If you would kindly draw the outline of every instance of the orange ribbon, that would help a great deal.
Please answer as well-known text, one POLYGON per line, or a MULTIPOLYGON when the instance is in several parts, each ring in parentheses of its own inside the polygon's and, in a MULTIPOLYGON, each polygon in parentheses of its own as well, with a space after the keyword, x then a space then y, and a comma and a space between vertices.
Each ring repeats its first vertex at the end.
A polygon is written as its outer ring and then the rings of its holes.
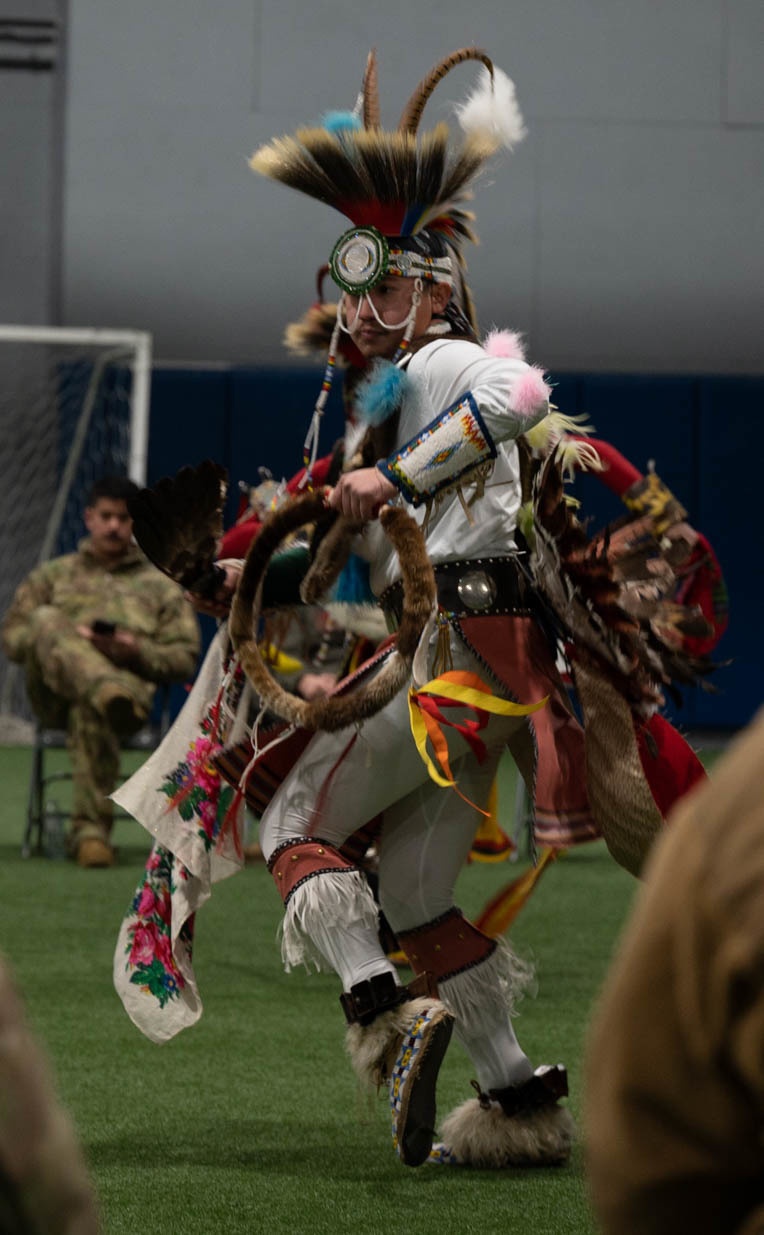
POLYGON ((476 675, 467 671, 454 670, 445 673, 417 688, 409 689, 409 711, 411 730, 418 750, 432 779, 441 786, 454 788, 462 799, 486 817, 490 813, 477 806, 460 792, 450 767, 447 741, 443 728, 455 728, 466 740, 480 764, 486 758, 486 746, 478 734, 487 725, 490 714, 509 716, 526 716, 538 710, 546 704, 547 698, 530 705, 517 704, 494 695, 489 685, 476 675), (458 707, 474 713, 474 717, 460 722, 448 719, 442 709, 458 707), (428 739, 434 751, 437 767, 427 751, 428 739))

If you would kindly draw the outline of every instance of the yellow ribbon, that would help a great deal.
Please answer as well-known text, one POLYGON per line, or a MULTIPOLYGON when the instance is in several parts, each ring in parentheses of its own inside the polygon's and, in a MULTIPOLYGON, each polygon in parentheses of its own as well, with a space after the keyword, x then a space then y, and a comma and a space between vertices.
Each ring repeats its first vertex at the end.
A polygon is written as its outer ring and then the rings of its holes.
POLYGON ((427 694, 455 701, 465 706, 503 716, 526 716, 539 710, 548 702, 548 696, 536 703, 525 705, 503 699, 493 694, 490 687, 475 674, 458 670, 445 673, 431 680, 418 689, 410 688, 408 694, 410 725, 415 744, 432 780, 442 787, 456 787, 456 782, 449 767, 446 739, 435 718, 421 711, 417 701, 419 696, 427 694), (428 735, 431 740, 441 767, 448 774, 444 777, 438 771, 426 748, 428 735))

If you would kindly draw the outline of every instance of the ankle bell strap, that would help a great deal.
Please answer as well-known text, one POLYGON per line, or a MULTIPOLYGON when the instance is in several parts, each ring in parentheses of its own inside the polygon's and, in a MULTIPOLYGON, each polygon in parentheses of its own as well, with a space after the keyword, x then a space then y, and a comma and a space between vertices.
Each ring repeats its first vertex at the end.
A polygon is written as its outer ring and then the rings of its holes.
POLYGON ((407 997, 406 989, 398 985, 393 974, 384 972, 352 986, 349 992, 343 992, 339 998, 348 1024, 357 1024, 364 1026, 371 1024, 378 1015, 400 1005, 407 997))
POLYGON ((497 1090, 482 1091, 476 1080, 471 1083, 477 1091, 481 1107, 488 1109, 492 1102, 497 1102, 506 1116, 510 1117, 554 1104, 560 1099, 568 1095, 567 1071, 563 1065, 539 1067, 531 1078, 519 1085, 497 1090))
POLYGON ((436 990, 430 974, 421 974, 406 986, 399 986, 393 974, 385 972, 352 986, 349 992, 343 992, 339 998, 348 1024, 369 1025, 382 1013, 390 1010, 411 999, 426 996, 436 997, 436 990))

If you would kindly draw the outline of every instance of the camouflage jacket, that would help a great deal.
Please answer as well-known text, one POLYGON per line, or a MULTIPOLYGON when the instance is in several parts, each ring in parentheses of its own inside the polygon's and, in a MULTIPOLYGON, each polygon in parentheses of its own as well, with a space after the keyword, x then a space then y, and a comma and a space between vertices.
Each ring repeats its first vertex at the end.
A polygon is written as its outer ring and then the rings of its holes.
POLYGON ((100 563, 93 553, 88 537, 80 542, 77 552, 52 559, 33 570, 18 588, 3 623, 2 640, 5 653, 12 661, 23 661, 31 647, 34 635, 30 616, 41 606, 52 606, 73 624, 90 624, 95 618, 109 621, 134 635, 137 642, 137 655, 128 668, 140 676, 154 682, 182 681, 194 675, 199 649, 199 629, 197 616, 178 586, 152 565, 134 545, 111 569, 100 563))

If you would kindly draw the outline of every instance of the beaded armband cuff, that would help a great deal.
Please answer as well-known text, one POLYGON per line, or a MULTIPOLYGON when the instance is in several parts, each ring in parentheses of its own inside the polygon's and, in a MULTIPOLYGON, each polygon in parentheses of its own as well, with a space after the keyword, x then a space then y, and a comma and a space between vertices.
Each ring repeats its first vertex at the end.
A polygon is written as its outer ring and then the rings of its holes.
POLYGON ((377 464, 378 468, 401 492, 408 502, 417 506, 433 498, 439 491, 452 486, 458 479, 489 460, 496 458, 497 450, 480 415, 477 404, 471 393, 467 392, 463 397, 443 412, 397 452, 377 464))

